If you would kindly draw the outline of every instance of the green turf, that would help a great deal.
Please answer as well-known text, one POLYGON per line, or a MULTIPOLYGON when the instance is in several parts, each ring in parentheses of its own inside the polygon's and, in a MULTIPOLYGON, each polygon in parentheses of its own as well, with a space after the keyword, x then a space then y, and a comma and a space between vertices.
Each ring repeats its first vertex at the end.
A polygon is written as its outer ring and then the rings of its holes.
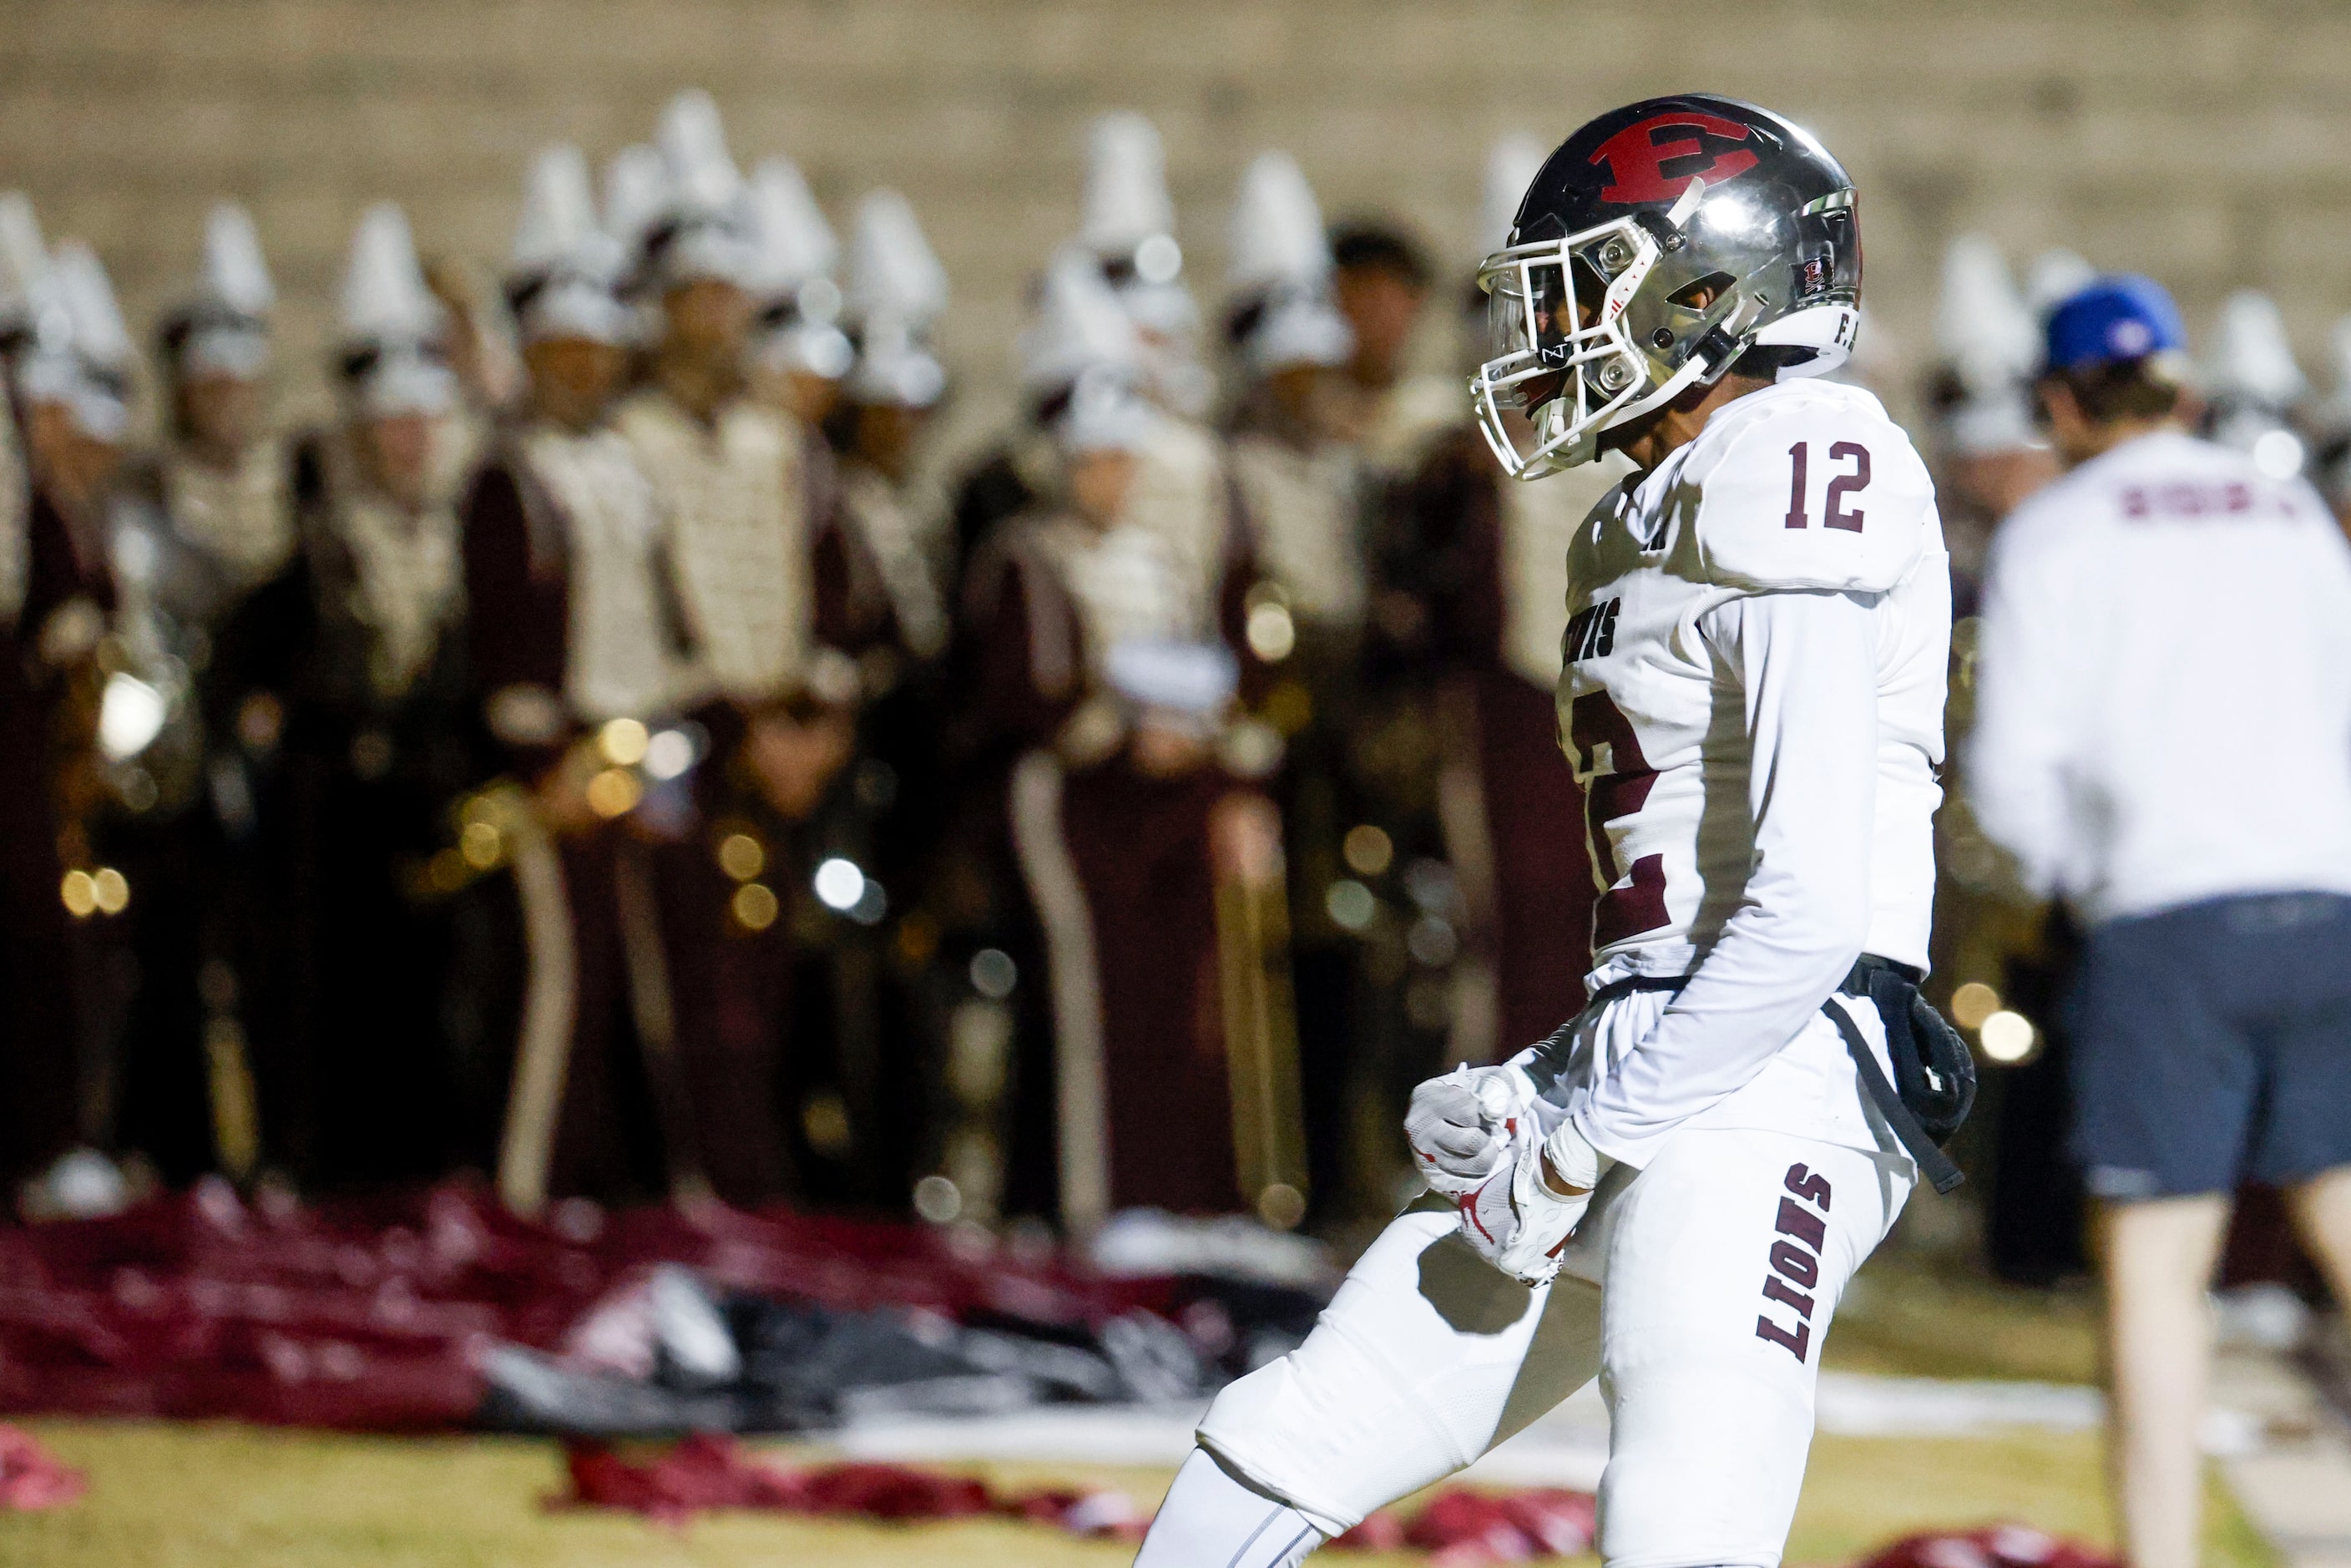
MULTIPOLYGON (((46 1516, 0 1516, 0 1568, 909 1568, 948 1563, 987 1568, 1125 1563, 1127 1548, 1070 1540, 1040 1527, 1000 1521, 904 1527, 741 1516, 711 1516, 677 1531, 621 1515, 547 1511, 540 1502, 561 1485, 559 1451, 550 1444, 502 1438, 385 1439, 271 1431, 238 1427, 36 1421, 28 1427, 91 1479, 83 1502, 46 1516)), ((2102 1543, 2108 1538, 2095 1435, 2020 1433, 1993 1440, 1823 1437, 1817 1440, 1787 1560, 1800 1565, 1850 1563, 1873 1546, 1913 1531, 2012 1521, 2102 1543)), ((2095 1299, 2086 1291, 2014 1291, 1892 1250, 1872 1262, 1840 1311, 1825 1355, 1832 1367, 1906 1375, 2092 1381, 2095 1362, 2095 1299)), ((1154 1507, 1171 1472, 1068 1466, 969 1466, 1004 1487, 1079 1483, 1114 1486, 1154 1507)), ((2204 1561, 2219 1568, 2271 1568, 2274 1561, 2216 1483, 2204 1561)), ((1349 1558, 1368 1564, 1424 1558, 1349 1558)))
POLYGON ((2098 1377, 2096 1295, 2085 1286, 2047 1291, 2001 1285, 1968 1272, 1896 1254, 1884 1254, 1869 1262, 1840 1302, 1823 1364, 1850 1371, 1926 1377, 2019 1379, 2072 1384, 2094 1383, 2098 1377))
MULTIPOLYGON (((37 1421, 28 1426, 63 1458, 89 1471, 91 1491, 81 1503, 46 1515, 0 1516, 0 1563, 10 1568, 705 1568, 834 1564, 867 1568, 964 1563, 986 1568, 1123 1563, 1126 1548, 1069 1540, 1040 1527, 999 1521, 904 1527, 721 1514, 674 1530, 622 1515, 545 1511, 539 1501, 559 1486, 559 1454, 547 1443, 496 1438, 392 1439, 279 1432, 236 1427, 37 1421)), ((1793 1564, 1847 1563, 1871 1546, 1912 1530, 2008 1520, 2099 1541, 2105 1535, 2094 1437, 2029 1433, 1997 1441, 1820 1438, 1788 1554, 1793 1564)), ((1007 1487, 1076 1481, 1118 1486, 1146 1505, 1155 1503, 1168 1471, 1025 1465, 973 1468, 1007 1487)), ((2269 1568, 2269 1559, 2218 1490, 2206 1562, 2225 1568, 2269 1568)), ((1419 1558, 1350 1558, 1368 1564, 1419 1558)))

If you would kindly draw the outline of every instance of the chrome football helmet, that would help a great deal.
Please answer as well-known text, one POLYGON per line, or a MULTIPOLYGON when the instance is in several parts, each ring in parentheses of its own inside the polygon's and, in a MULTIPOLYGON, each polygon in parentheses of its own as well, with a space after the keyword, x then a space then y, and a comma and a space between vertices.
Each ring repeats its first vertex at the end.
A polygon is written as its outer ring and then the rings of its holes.
POLYGON ((1512 476, 1528 480, 1593 459, 1602 433, 1646 413, 1694 384, 1710 384, 1753 349, 1778 350, 1758 359, 1778 380, 1824 374, 1845 362, 1858 329, 1862 256, 1853 185, 1841 165, 1805 131, 1771 111, 1729 99, 1696 94, 1646 99, 1591 120, 1560 146, 1539 171, 1520 205, 1507 247, 1486 257, 1477 278, 1489 301, 1489 355, 1470 382, 1479 423, 1499 461, 1512 476))

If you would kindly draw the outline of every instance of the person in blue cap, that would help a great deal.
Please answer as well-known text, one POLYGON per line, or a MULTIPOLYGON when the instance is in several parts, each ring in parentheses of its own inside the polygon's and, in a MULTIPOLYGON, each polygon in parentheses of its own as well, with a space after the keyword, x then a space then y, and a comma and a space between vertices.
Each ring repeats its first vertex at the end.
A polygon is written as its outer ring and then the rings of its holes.
POLYGON ((2037 394, 2049 436, 2068 472, 2022 506, 1994 539, 1988 572, 1976 676, 1978 716, 1967 763, 1976 816, 2037 894, 2065 899, 2088 936, 2068 1016, 2074 1043, 2073 1150, 2095 1204, 2113 1392, 2112 1473, 2126 1557, 2137 1568, 2194 1568, 2202 1495, 2197 1432, 2209 1374, 2211 1327, 2206 1296, 2237 1186, 2248 1180, 2278 1186, 2339 1298, 2351 1299, 2351 549, 2323 501, 2304 480, 2265 474, 2250 456, 2191 435, 2181 319, 2165 290, 2144 277, 2107 277, 2080 288, 2048 317, 2037 394))

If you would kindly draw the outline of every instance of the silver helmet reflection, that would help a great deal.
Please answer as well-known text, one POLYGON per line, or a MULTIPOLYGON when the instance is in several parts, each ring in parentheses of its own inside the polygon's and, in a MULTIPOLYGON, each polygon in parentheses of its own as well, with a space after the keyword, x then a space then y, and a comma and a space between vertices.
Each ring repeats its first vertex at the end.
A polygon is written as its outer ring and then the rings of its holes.
POLYGON ((1804 130, 1759 107, 1708 94, 1644 99, 1592 120, 1553 151, 1526 190, 1504 247, 1485 258, 1478 280, 1489 301, 1489 354, 1470 383, 1481 427, 1502 466, 1516 478, 1534 478, 1593 458, 1602 433, 1636 419, 1695 385, 1710 384, 1744 359, 1742 371, 1785 379, 1823 374, 1844 363, 1858 328, 1862 259, 1854 188, 1843 167, 1804 130))

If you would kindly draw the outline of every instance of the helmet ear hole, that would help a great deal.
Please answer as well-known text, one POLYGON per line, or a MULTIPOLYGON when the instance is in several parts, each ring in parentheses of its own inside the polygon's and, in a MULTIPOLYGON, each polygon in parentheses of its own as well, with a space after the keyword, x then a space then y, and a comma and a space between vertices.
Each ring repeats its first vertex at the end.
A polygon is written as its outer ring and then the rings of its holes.
MULTIPOLYGON (((1571 256, 1568 260, 1574 297, 1580 308, 1587 306, 1595 310, 1608 286, 1607 281, 1589 260, 1580 254, 1571 256)), ((1580 328, 1583 323, 1580 321, 1576 325, 1580 328)))
POLYGON ((1706 275, 1686 285, 1667 298, 1669 304, 1692 312, 1702 313, 1737 285, 1736 278, 1727 272, 1717 271, 1706 275))

